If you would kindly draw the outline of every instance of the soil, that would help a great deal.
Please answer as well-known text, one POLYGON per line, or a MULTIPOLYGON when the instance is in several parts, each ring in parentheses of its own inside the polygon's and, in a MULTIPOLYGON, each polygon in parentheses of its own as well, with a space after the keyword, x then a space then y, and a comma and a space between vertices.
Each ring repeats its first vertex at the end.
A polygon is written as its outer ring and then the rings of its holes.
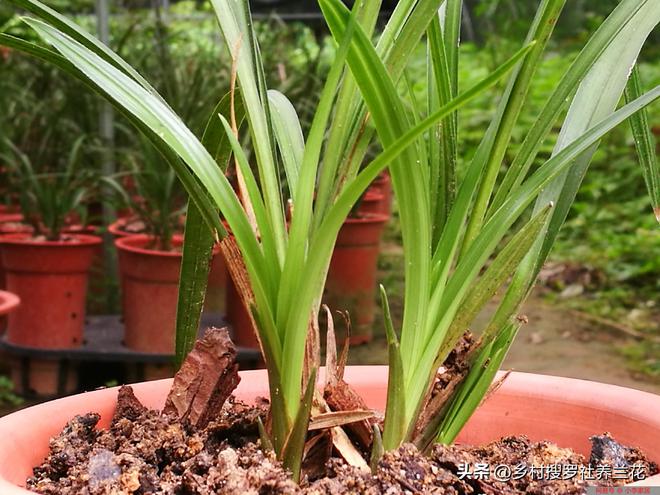
POLYGON ((258 406, 249 406, 231 398, 226 402, 217 417, 203 428, 195 428, 187 421, 181 422, 176 415, 146 409, 136 399, 130 387, 121 387, 115 415, 108 430, 97 430, 98 414, 92 413, 75 417, 50 444, 50 454, 27 482, 28 488, 41 494, 199 494, 305 494, 310 495, 369 494, 581 494, 589 482, 581 479, 580 474, 611 473, 590 484, 607 485, 623 484, 642 471, 649 475, 657 472, 657 466, 646 461, 640 451, 620 445, 607 435, 591 438, 594 446, 590 459, 548 442, 533 443, 524 437, 509 437, 481 447, 436 445, 427 456, 408 444, 383 456, 374 474, 348 465, 341 459, 332 457, 326 463, 322 477, 306 477, 298 486, 271 453, 259 448, 257 417, 266 422, 267 406, 262 400, 258 406), (622 471, 616 480, 614 466, 640 467, 622 471), (495 467, 509 465, 509 475, 504 471, 495 472, 495 467), (552 471, 551 465, 563 467, 568 474, 552 471), (484 476, 485 467, 491 469, 490 476, 484 476), (508 476, 516 479, 504 482, 508 476))

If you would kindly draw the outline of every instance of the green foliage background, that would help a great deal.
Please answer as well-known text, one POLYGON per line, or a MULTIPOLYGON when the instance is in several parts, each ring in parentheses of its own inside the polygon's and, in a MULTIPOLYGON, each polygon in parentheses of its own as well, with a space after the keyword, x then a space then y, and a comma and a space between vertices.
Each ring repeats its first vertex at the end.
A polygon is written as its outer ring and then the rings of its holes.
MULTIPOLYGON (((590 287, 581 298, 562 302, 660 336, 660 230, 652 214, 628 126, 621 126, 606 137, 594 160, 553 253, 554 260, 578 262, 605 274, 599 286, 590 287)), ((186 1, 173 4, 166 14, 166 31, 160 31, 154 11, 129 3, 113 4, 110 45, 149 79, 198 136, 210 107, 228 90, 230 60, 226 57, 209 5, 186 1)), ((87 166, 98 172, 102 147, 97 132, 99 101, 75 82, 56 73, 54 69, 12 53, 1 52, 0 63, 0 135, 11 140, 40 167, 51 168, 64 159, 79 135, 87 135, 84 153, 87 166)), ((295 105, 304 126, 308 124, 332 56, 332 44, 324 31, 300 24, 286 24, 275 18, 256 24, 270 86, 285 93, 295 105)), ((537 3, 524 0, 474 0, 466 2, 470 26, 461 48, 460 79, 464 89, 485 76, 515 51, 537 3)), ((530 102, 513 135, 514 144, 523 141, 525 128, 533 121, 543 101, 577 53, 577 46, 614 6, 617 0, 587 0, 568 2, 551 48, 529 97, 530 102)), ((459 123, 460 155, 464 163, 472 156, 495 107, 501 86, 470 104, 459 123)), ((655 32, 640 60, 641 76, 646 88, 660 84, 660 44, 655 32)), ((625 351, 644 372, 660 376, 659 346, 644 342, 625 351)), ((76 21, 94 31, 93 1, 85 0, 53 0, 45 2, 59 10, 78 13, 76 21)), ((140 153, 140 144, 118 119, 116 145, 120 156, 140 153)), ((421 93, 425 80, 425 53, 422 46, 408 69, 408 78, 421 93)), ((0 30, 26 37, 32 34, 0 4, 0 30)), ((656 105, 649 108, 650 124, 660 130, 660 108, 656 105)), ((398 236, 394 222, 388 239, 395 240, 398 236)), ((554 142, 548 141, 543 152, 549 156, 554 142)))

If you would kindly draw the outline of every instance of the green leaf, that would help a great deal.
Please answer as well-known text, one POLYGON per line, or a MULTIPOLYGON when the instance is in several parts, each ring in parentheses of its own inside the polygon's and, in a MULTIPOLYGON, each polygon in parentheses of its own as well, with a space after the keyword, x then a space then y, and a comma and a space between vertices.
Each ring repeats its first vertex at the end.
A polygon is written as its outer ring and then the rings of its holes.
POLYGON ((247 3, 228 0, 212 0, 212 4, 227 47, 236 62, 236 70, 255 155, 259 178, 265 206, 270 225, 273 231, 279 264, 283 264, 286 244, 286 228, 282 203, 270 111, 270 107, 263 79, 263 69, 260 65, 259 55, 247 3))
POLYGON ((133 115, 102 88, 80 71, 64 57, 52 51, 33 43, 0 33, 0 44, 12 48, 49 63, 57 67, 83 83, 90 89, 110 101, 118 112, 134 125, 139 131, 147 137, 152 144, 163 156, 166 161, 173 167, 186 190, 197 206, 203 212, 206 223, 213 229, 222 232, 222 227, 216 214, 216 209, 202 189, 196 179, 169 146, 163 142, 162 137, 157 135, 154 131, 133 115))
POLYGON ((178 293, 178 298, 176 318, 176 335, 175 366, 179 368, 192 348, 197 337, 205 296, 214 241, 212 233, 203 220, 199 211, 191 201, 189 201, 186 219, 178 293))
MULTIPOLYGON (((317 177, 318 165, 328 120, 332 111, 332 104, 343 69, 345 58, 353 33, 356 18, 353 13, 328 75, 306 142, 297 190, 295 210, 292 216, 285 264, 278 293, 277 312, 277 327, 282 334, 284 361, 289 364, 283 371, 284 393, 289 399, 287 406, 290 411, 295 411, 298 407, 308 326, 311 314, 318 311, 326 275, 337 233, 325 239, 326 245, 322 248, 325 254, 320 266, 314 271, 300 270, 305 263, 310 249, 310 230, 312 222, 314 187, 317 177), (311 292, 301 292, 301 286, 309 283, 313 288, 311 292)), ((353 8, 358 9, 358 3, 353 8)))
POLYGON ((381 299, 384 315, 385 328, 388 346, 388 377, 387 400, 385 414, 385 429, 383 433, 382 446, 385 450, 391 450, 397 447, 403 439, 406 431, 405 404, 406 397, 404 385, 403 367, 399 343, 393 327, 388 300, 385 288, 380 285, 381 299))
POLYGON ((441 426, 436 441, 445 444, 451 444, 479 405, 489 388, 509 348, 515 337, 520 326, 520 322, 507 324, 502 330, 495 341, 487 344, 481 348, 477 357, 471 366, 468 375, 458 388, 451 406, 441 426))
POLYGON ((316 382, 317 371, 315 367, 311 372, 304 395, 283 450, 282 459, 284 466, 291 471, 294 481, 298 482, 300 479, 300 471, 305 443, 305 439, 307 434, 316 382))
POLYGON ((487 143, 486 162, 483 168, 484 171, 470 216, 463 243, 462 252, 464 252, 477 234, 482 226, 500 168, 510 141, 514 126, 521 112, 534 75, 542 59, 542 55, 566 0, 544 0, 539 7, 527 37, 525 44, 534 44, 528 55, 521 63, 511 76, 503 97, 500 102, 495 117, 491 123, 490 128, 495 130, 493 141, 487 143))
POLYGON ((298 184, 298 178, 304 152, 304 140, 302 131, 298 117, 294 107, 288 99, 280 92, 273 90, 268 90, 268 97, 273 111, 272 115, 275 133, 280 151, 287 178, 287 182, 295 206, 296 201, 295 194, 298 184))
MULTIPOLYGON (((625 106, 577 138, 569 145, 550 159, 533 174, 502 206, 486 223, 457 266, 446 287, 436 287, 430 307, 433 317, 428 319, 429 323, 436 331, 430 334, 422 355, 406 385, 409 397, 415 397, 415 406, 418 407, 423 397, 426 384, 431 378, 434 371, 433 366, 449 325, 456 315, 460 302, 468 289, 469 285, 502 238, 514 222, 541 191, 545 190, 551 181, 562 174, 584 151, 589 149, 607 132, 637 111, 660 97, 660 86, 625 106)), ((535 252, 530 251, 528 257, 535 252)))
POLYGON ((262 450, 266 451, 266 452, 274 450, 272 442, 266 430, 260 417, 258 415, 257 419, 257 423, 259 432, 259 437, 261 442, 261 446, 262 450))
MULTIPOLYGON (((658 164, 655 149, 655 141, 649 125, 646 109, 642 109, 629 119, 637 152, 642 169, 644 178, 651 199, 653 210, 656 218, 660 223, 660 168, 658 164)), ((642 84, 640 78, 637 63, 634 67, 624 93, 626 102, 632 101, 643 94, 642 84)))
POLYGON ((372 444, 369 464, 372 474, 376 473, 379 463, 382 458, 385 451, 383 446, 383 442, 381 433, 380 428, 377 424, 372 425, 373 439, 372 444))
MULTIPOLYGON (((431 215, 434 224, 433 237, 435 247, 453 205, 455 190, 457 155, 457 111, 445 119, 438 126, 436 132, 440 136, 440 140, 429 139, 430 171, 431 215)), ((430 112, 447 103, 457 94, 452 86, 454 75, 450 73, 447 51, 440 25, 440 18, 436 17, 431 22, 428 29, 429 72, 428 77, 428 106, 430 112)))
MULTIPOLYGON (((149 130, 170 146, 172 150, 182 157, 222 211, 246 257, 246 266, 254 273, 262 273, 265 269, 261 252, 242 207, 231 186, 223 174, 219 173, 216 162, 192 133, 171 110, 158 99, 117 69, 100 58, 75 41, 48 25, 33 19, 25 20, 46 40, 54 46, 82 72, 118 104, 139 121, 149 130)), ((256 296, 262 288, 255 284, 254 290, 256 296)), ((192 195, 195 202, 200 201, 200 194, 192 195)), ((262 280, 267 277, 255 276, 255 280, 262 280)))
MULTIPOLYGON (((176 336, 175 365, 180 367, 196 340, 205 298, 214 240, 213 232, 207 226, 198 208, 189 199, 188 203, 178 293, 176 324, 176 336)), ((231 95, 228 94, 217 104, 208 120, 202 139, 202 144, 215 158, 221 171, 226 169, 231 153, 231 146, 226 136, 224 127, 218 115, 229 115, 231 95)), ((242 106, 239 102, 235 109, 238 128, 243 121, 242 106)), ((219 252, 216 256, 223 256, 219 252)))
POLYGON ((498 190, 490 208, 489 216, 499 208, 509 192, 518 187, 528 172, 546 138, 580 82, 590 70, 608 47, 623 36, 627 36, 626 32, 636 29, 636 16, 642 7, 647 8, 650 4, 648 0, 623 0, 603 22, 589 39, 575 60, 566 71, 536 120, 529 130, 518 152, 510 166, 498 190))
POLYGON ((460 311, 452 322, 436 360, 438 367, 442 364, 455 345, 460 336, 467 330, 474 319, 496 293, 499 288, 511 277, 524 257, 528 253, 545 224, 552 206, 548 206, 546 209, 542 210, 526 223, 507 243, 488 267, 483 275, 474 283, 460 304, 460 311))

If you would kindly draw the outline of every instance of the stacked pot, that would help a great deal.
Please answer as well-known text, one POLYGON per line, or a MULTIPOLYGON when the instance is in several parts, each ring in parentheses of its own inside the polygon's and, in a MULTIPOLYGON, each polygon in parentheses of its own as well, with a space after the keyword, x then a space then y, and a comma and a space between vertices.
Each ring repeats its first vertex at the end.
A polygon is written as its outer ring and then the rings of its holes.
MULTIPOLYGON (((0 258, 4 274, 4 284, 8 291, 19 296, 23 303, 7 317, 5 340, 10 344, 36 350, 71 349, 83 345, 83 337, 88 276, 96 250, 101 243, 101 238, 86 234, 68 233, 60 240, 53 241, 34 237, 29 227, 20 225, 20 218, 13 218, 3 223, 0 217, 0 258)), ((75 375, 70 371, 60 369, 60 361, 53 359, 40 359, 30 359, 28 369, 17 363, 13 366, 14 382, 19 393, 32 393, 42 396, 52 395, 58 392, 70 392, 76 389, 75 375), (64 383, 64 390, 58 385, 64 383), (23 389, 24 383, 29 390, 23 389)))
MULTIPOLYGON (((131 232, 126 219, 120 219, 109 227, 109 231, 114 235, 118 258, 122 299, 122 311, 124 323, 124 345, 128 348, 141 353, 164 354, 173 354, 175 347, 175 333, 179 278, 182 253, 183 236, 177 234, 173 237, 170 250, 159 249, 155 240, 151 236, 131 232)), ((159 378, 172 375, 173 369, 170 365, 159 366, 155 365, 145 367, 145 373, 150 378, 159 378)), ((216 247, 214 251, 214 260, 218 251, 216 247)), ((217 269, 224 270, 215 263, 217 269)))

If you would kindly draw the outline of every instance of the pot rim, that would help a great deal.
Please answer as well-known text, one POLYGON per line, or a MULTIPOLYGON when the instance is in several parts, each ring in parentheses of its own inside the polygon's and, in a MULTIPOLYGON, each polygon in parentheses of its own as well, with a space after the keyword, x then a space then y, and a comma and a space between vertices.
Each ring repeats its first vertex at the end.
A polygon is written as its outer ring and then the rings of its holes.
POLYGON ((356 217, 349 217, 345 219, 344 224, 374 224, 387 223, 389 219, 388 215, 381 213, 361 213, 356 217))
POLYGON ((369 189, 368 188, 362 197, 362 201, 370 201, 374 202, 383 200, 385 196, 380 190, 369 189))
POLYGON ((107 226, 107 230, 116 237, 127 237, 137 235, 147 235, 142 233, 134 233, 128 232, 122 229, 133 218, 119 218, 107 226))
POLYGON ((0 315, 5 315, 12 311, 20 305, 20 300, 19 296, 11 292, 3 290, 0 290, 0 315))
POLYGON ((23 215, 20 213, 5 211, 0 211, 0 223, 21 223, 24 219, 23 215))
MULTIPOLYGON (((479 415, 480 410, 487 409, 490 402, 497 402, 496 397, 522 400, 538 408, 540 398, 548 404, 570 404, 594 411, 590 417, 593 423, 615 410, 619 415, 641 423, 646 429, 654 428, 656 432, 660 431, 660 396, 634 389, 584 380, 519 372, 511 372, 498 390, 483 403, 474 415, 479 415)), ((44 417, 58 423, 57 428, 49 428, 59 432, 64 425, 59 423, 68 421, 74 416, 94 409, 93 404, 108 411, 108 401, 115 405, 118 386, 71 396, 28 408, 0 418, 0 437, 7 441, 0 442, 0 459, 3 448, 10 452, 5 458, 17 457, 13 447, 32 441, 22 448, 23 468, 29 455, 34 456, 34 449, 45 450, 47 446, 46 434, 42 431, 44 417), (34 429, 24 427, 25 423, 35 425, 34 429), (34 441, 43 441, 43 445, 35 446, 34 441)), ((384 396, 387 386, 387 366, 348 366, 346 370, 345 380, 358 389, 368 387, 376 389, 378 393, 384 396)), ((171 379, 133 384, 135 395, 150 408, 162 407, 171 384, 171 379)), ((240 371, 242 379, 236 391, 238 398, 244 400, 248 396, 253 398, 268 391, 266 370, 240 371)), ((8 481, 2 472, 4 466, 0 465, 0 492, 4 495, 26 495, 30 492, 8 481)), ((660 484, 660 475, 655 475, 632 485, 639 486, 656 486, 660 484)), ((544 418, 538 415, 532 419, 538 421, 540 431, 553 417, 544 418)), ((656 462, 660 459, 657 445, 652 453, 646 453, 656 462)), ((459 443, 470 444, 469 435, 459 436, 459 443)), ((511 416, 518 413, 518 403, 510 408, 511 416)), ((324 368, 319 372, 319 383, 324 380, 324 368)), ((367 402, 368 407, 374 407, 374 398, 367 402)), ((100 421, 107 423, 109 411, 100 421)), ((573 421, 574 417, 567 417, 565 421, 573 421)), ((499 372, 498 378, 503 377, 503 372, 499 372)), ((384 402, 382 396, 379 401, 384 402)))
POLYGON ((98 245, 102 243, 102 239, 97 236, 87 234, 71 233, 65 234, 70 238, 75 239, 76 243, 65 239, 56 241, 50 240, 35 240, 31 233, 22 232, 14 233, 0 235, 0 244, 9 245, 26 245, 34 247, 61 247, 65 248, 86 247, 98 245))
MULTIPOLYGON (((136 234, 134 235, 129 235, 116 238, 114 242, 116 248, 120 250, 143 255, 173 258, 182 257, 182 251, 166 251, 143 247, 147 244, 155 239, 155 236, 144 234, 136 234)), ((173 246, 181 246, 183 243, 183 236, 179 234, 174 234, 171 239, 173 246)))

